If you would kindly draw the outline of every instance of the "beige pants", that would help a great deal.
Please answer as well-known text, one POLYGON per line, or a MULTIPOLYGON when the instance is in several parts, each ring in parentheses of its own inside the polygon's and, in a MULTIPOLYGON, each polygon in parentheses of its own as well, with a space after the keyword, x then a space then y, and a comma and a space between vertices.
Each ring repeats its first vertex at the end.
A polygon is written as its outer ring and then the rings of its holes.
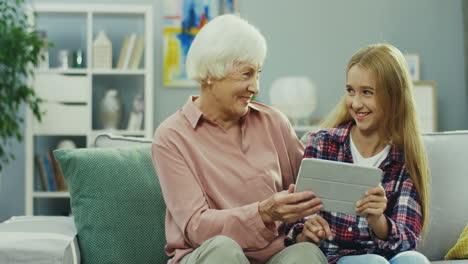
MULTIPOLYGON (((206 241, 198 248, 183 258, 180 262, 180 264, 217 264, 221 263, 232 264, 249 264, 249 261, 238 244, 231 238, 224 236, 218 236, 206 241)), ((326 258, 317 246, 311 243, 298 243, 284 249, 273 256, 265 264, 326 264, 327 262, 326 258)))

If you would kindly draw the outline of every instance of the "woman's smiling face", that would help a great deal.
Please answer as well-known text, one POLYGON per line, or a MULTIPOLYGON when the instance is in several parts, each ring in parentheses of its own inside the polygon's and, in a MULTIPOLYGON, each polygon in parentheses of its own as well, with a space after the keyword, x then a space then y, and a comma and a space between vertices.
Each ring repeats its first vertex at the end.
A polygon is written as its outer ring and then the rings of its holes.
POLYGON ((253 96, 259 93, 259 80, 260 66, 245 63, 241 63, 234 66, 232 71, 225 76, 224 78, 211 80, 211 86, 209 89, 210 97, 214 99, 212 103, 216 105, 219 111, 221 111, 224 115, 232 117, 233 119, 237 119, 245 115, 248 111, 248 106, 253 96))

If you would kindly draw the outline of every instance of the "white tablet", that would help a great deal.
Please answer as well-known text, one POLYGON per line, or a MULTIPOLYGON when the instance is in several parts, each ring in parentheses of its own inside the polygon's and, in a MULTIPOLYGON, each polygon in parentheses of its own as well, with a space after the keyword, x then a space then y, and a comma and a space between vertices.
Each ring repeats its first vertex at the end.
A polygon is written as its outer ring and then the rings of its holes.
POLYGON ((323 206, 322 210, 332 212, 338 212, 356 215, 362 215, 355 212, 356 202, 364 197, 365 192, 370 189, 377 186, 381 181, 384 172, 378 168, 359 165, 348 163, 333 161, 311 158, 306 158, 302 160, 301 165, 296 182, 296 192, 305 191, 312 191, 321 199, 323 206))

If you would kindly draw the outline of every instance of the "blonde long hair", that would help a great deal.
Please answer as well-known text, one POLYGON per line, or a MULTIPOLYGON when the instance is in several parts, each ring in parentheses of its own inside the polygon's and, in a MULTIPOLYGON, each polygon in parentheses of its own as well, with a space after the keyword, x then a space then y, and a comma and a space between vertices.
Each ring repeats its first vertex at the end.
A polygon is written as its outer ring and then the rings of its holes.
MULTIPOLYGON (((346 74, 355 65, 367 70, 372 74, 376 82, 376 92, 375 94, 377 102, 382 108, 385 114, 381 123, 378 131, 380 138, 387 142, 392 142, 392 144, 404 151, 405 164, 416 187, 421 202, 422 212, 422 234, 426 230, 428 218, 428 208, 429 198, 428 187, 429 175, 426 152, 423 144, 418 121, 416 115, 415 104, 413 96, 413 87, 408 68, 404 57, 400 51, 394 46, 387 44, 374 44, 363 48, 353 55, 347 66, 346 74)), ((320 126, 324 127, 335 127, 344 122, 353 120, 346 106, 345 95, 320 126)))

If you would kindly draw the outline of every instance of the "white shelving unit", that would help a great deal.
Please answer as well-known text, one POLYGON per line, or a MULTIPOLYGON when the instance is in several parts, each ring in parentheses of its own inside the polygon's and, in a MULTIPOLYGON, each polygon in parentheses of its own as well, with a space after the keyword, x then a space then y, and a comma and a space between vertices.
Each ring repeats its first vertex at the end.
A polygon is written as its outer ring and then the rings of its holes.
POLYGON ((35 164, 35 156, 53 150, 58 142, 65 139, 71 139, 80 147, 89 147, 100 133, 109 133, 132 136, 151 137, 153 128, 153 109, 152 104, 153 88, 153 13, 151 5, 58 4, 34 4, 29 8, 37 13, 34 23, 38 30, 46 30, 49 40, 55 44, 49 51, 49 69, 37 69, 35 79, 32 83, 38 95, 47 101, 43 104, 43 109, 49 110, 43 118, 43 123, 34 120, 31 109, 27 109, 25 139, 26 144, 25 206, 26 215, 48 214, 52 215, 65 214, 69 207, 69 193, 62 191, 44 191, 40 186, 39 171, 35 164), (98 106, 103 93, 110 88, 118 90, 123 104, 123 119, 117 130, 104 130, 98 119, 98 106), (125 37, 133 33, 144 36, 144 53, 138 69, 115 69, 125 37), (97 69, 92 66, 93 42, 100 30, 104 30, 112 43, 113 64, 111 69, 97 69), (125 130, 134 96, 139 93, 144 93, 144 117, 141 130, 125 130), (58 68, 57 53, 61 49, 85 51, 85 68, 58 68))

